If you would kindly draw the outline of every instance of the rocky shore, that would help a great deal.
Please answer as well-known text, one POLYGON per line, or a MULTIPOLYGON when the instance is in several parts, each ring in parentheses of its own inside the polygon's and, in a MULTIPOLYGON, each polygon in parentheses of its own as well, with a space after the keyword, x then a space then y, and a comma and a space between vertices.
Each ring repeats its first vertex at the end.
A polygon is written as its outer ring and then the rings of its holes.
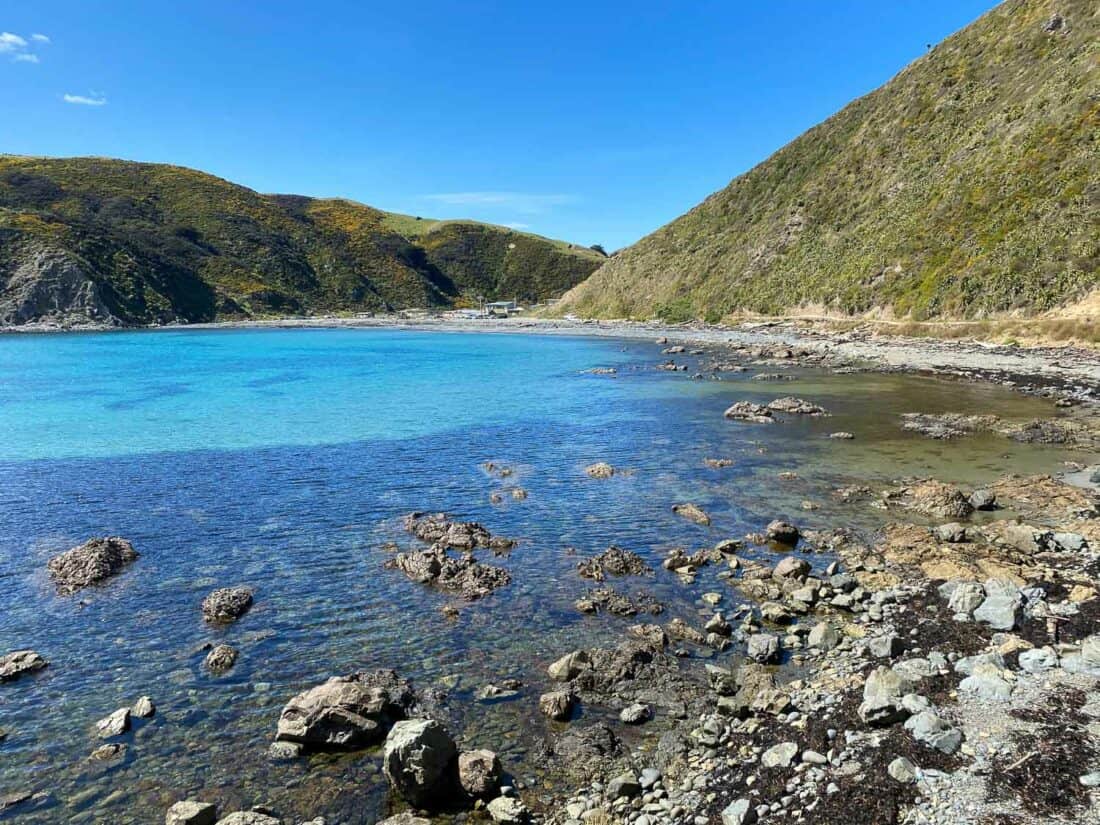
MULTIPOLYGON (((616 617, 624 631, 613 644, 557 650, 527 685, 502 673, 476 699, 527 702, 547 727, 528 733, 547 775, 538 783, 512 773, 491 742, 470 742, 454 724, 445 689, 415 686, 393 670, 364 670, 333 676, 288 698, 273 723, 268 758, 288 765, 321 753, 378 752, 396 812, 383 825, 490 822, 559 825, 747 825, 755 823, 1100 823, 1100 475, 1090 461, 1100 440, 1093 400, 1100 378, 1087 354, 1025 382, 983 362, 974 372, 1054 400, 1057 416, 1021 423, 990 415, 911 414, 896 425, 943 442, 983 434, 1029 444, 1072 446, 1084 459, 1066 477, 1005 475, 973 490, 935 477, 900 478, 886 488, 847 484, 833 498, 853 514, 874 510, 883 524, 871 533, 840 524, 812 531, 787 515, 759 525, 756 532, 696 548, 671 548, 660 565, 616 544, 575 559, 575 577, 589 588, 573 607, 596 620, 616 617), (719 584, 698 596, 706 615, 670 616, 648 585, 660 576, 689 589, 704 571, 719 584)), ((515 584, 505 560, 518 544, 477 522, 418 511, 400 521, 407 544, 389 543, 373 559, 406 586, 430 588, 456 600, 442 608, 446 618, 515 584)), ((703 380, 751 370, 759 382, 785 382, 794 363, 842 371, 868 368, 837 344, 704 340, 662 329, 660 368, 703 380)), ((49 560, 47 572, 62 597, 140 572, 139 554, 125 538, 94 538, 49 560)), ((832 414, 808 393, 730 405, 723 415, 731 428, 781 428, 832 414)), ((157 714, 153 697, 143 696, 93 723, 98 744, 88 759, 103 765, 128 758, 124 736, 157 714)), ((227 812, 199 798, 177 801, 164 814, 168 825, 295 825, 268 806, 227 812)), ((210 591, 194 611, 212 633, 242 619, 264 593, 238 583, 210 591)), ((17 687, 49 664, 33 649, 0 655, 0 680, 17 687)), ((229 644, 208 642, 202 667, 215 676, 233 671, 240 652, 229 644)), ((600 460, 575 471, 581 485, 613 484, 629 473, 600 460)), ((697 503, 673 499, 667 508, 691 526, 710 528, 713 517, 697 503)), ((37 804, 34 794, 0 799, 0 816, 37 804)), ((511 469, 490 463, 481 468, 496 480, 511 477, 511 469)), ((861 434, 836 431, 827 437, 853 441, 861 434)), ((706 466, 724 470, 729 459, 712 458, 706 466)))

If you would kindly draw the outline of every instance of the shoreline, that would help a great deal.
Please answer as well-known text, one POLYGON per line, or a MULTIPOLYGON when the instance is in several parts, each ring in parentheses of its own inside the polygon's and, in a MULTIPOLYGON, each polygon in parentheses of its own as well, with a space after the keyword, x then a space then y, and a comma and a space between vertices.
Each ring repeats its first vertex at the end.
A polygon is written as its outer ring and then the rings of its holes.
POLYGON ((325 316, 261 320, 227 321, 147 327, 91 327, 63 328, 41 324, 0 329, 0 335, 107 332, 262 329, 387 329, 458 333, 559 335, 634 340, 666 339, 670 343, 688 346, 733 347, 761 346, 798 348, 832 366, 854 366, 881 372, 903 372, 977 379, 1016 386, 1025 391, 1055 387, 1061 396, 1080 401, 1100 401, 1100 352, 1073 346, 1009 346, 970 340, 952 340, 882 335, 865 331, 837 332, 810 328, 795 320, 749 322, 734 326, 697 324, 675 325, 652 322, 523 318, 464 320, 434 316, 406 317, 396 316, 364 317, 325 316), (1040 388, 1019 385, 1039 381, 1040 388))

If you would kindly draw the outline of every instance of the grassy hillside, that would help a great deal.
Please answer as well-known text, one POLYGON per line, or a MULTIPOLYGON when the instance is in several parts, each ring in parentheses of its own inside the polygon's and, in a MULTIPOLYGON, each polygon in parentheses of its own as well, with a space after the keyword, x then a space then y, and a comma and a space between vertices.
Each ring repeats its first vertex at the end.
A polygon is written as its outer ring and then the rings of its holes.
POLYGON ((20 323, 47 318, 106 321, 125 324, 207 320, 248 316, 454 305, 474 295, 542 299, 560 294, 592 272, 602 259, 593 252, 497 227, 471 223, 442 223, 425 244, 401 229, 417 222, 349 201, 262 194, 203 173, 178 167, 92 158, 55 159, 0 156, 0 323, 20 323))
POLYGON ((974 317, 1001 311, 1043 311, 1081 297, 1100 283, 1100 6, 1087 0, 1009 0, 933 49, 885 85, 809 131, 681 217, 612 258, 587 281, 570 292, 557 311, 608 317, 718 318, 742 310, 776 314, 809 304, 856 314, 877 309, 912 318, 974 317))

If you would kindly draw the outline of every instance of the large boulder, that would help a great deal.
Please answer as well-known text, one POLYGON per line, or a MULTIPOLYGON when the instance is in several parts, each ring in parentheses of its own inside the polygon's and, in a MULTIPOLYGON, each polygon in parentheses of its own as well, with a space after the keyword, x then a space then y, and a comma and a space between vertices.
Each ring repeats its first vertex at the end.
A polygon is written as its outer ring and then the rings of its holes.
POLYGON ((386 738, 383 753, 383 771, 395 790, 413 805, 427 809, 440 808, 454 791, 457 748, 448 731, 439 723, 430 719, 397 722, 386 738))
POLYGON ((253 592, 251 588, 240 586, 223 588, 212 591, 202 602, 202 613, 205 620, 211 623, 226 624, 235 621, 247 612, 253 603, 253 592))
POLYGON ((25 674, 37 671, 46 668, 48 663, 41 655, 32 650, 19 650, 0 656, 0 682, 11 681, 25 674))
POLYGON ((106 537, 92 539, 49 560, 48 569, 59 593, 66 596, 80 589, 102 581, 116 574, 139 557, 129 540, 118 537, 106 537))
POLYGON ((314 750, 353 749, 364 747, 380 740, 394 723, 406 717, 417 701, 410 685, 389 669, 331 678, 322 684, 298 694, 287 703, 279 718, 276 741, 295 743, 314 750))

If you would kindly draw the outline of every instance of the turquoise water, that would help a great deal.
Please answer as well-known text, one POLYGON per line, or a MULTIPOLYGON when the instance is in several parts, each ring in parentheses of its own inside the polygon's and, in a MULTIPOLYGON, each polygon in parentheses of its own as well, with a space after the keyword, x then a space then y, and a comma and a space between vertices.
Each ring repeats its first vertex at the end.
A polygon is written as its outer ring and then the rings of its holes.
MULTIPOLYGON (((808 527, 875 526, 879 512, 833 502, 828 491, 840 484, 932 472, 957 481, 979 482, 1005 471, 1056 470, 1065 455, 989 437, 942 445, 900 431, 897 415, 911 411, 990 411, 1023 417, 1052 414, 1051 405, 993 387, 902 376, 842 375, 796 368, 797 382, 755 383, 749 373, 723 373, 720 380, 690 380, 690 374, 655 371, 660 348, 650 343, 578 338, 337 329, 150 332, 0 337, 0 588, 0 649, 37 648, 52 664, 40 675, 0 686, 0 797, 25 790, 46 793, 42 807, 22 809, 27 822, 154 822, 175 800, 196 794, 230 809, 265 803, 289 819, 324 815, 343 823, 371 823, 392 805, 374 753, 345 754, 274 765, 265 756, 281 707, 291 695, 331 675, 391 666, 418 684, 447 688, 449 721, 464 745, 494 748, 525 785, 540 778, 530 745, 556 728, 533 712, 547 663, 580 644, 613 643, 631 620, 578 615, 571 604, 589 585, 574 572, 577 559, 616 543, 641 553, 656 569, 671 547, 694 549, 754 531, 779 516, 808 527), (386 541, 410 545, 399 519, 410 510, 444 510, 520 542, 505 560, 514 582, 448 621, 439 611, 452 600, 383 568, 386 541), (49 557, 95 535, 126 535, 143 555, 130 569, 105 585, 66 599, 56 596, 44 571, 49 557), (158 715, 127 736, 127 758, 109 767, 89 763, 94 721, 145 693, 158 703, 158 715), (827 406, 835 415, 756 428, 723 420, 722 411, 733 401, 794 393, 827 406), (217 631, 202 624, 198 606, 210 588, 241 583, 256 588, 256 606, 239 623, 217 631), (240 648, 242 658, 231 673, 216 679, 201 669, 204 644, 225 640, 240 648), (473 701, 479 686, 510 676, 526 684, 520 700, 487 705, 473 701), (712 514, 713 526, 702 528, 672 515, 671 504, 692 500, 712 514), (588 480, 582 468, 602 459, 625 471, 605 482, 588 480), (483 461, 508 465, 514 472, 504 480, 482 470, 483 461), (717 472, 702 466, 711 457, 730 458, 734 466, 717 472), (853 443, 829 440, 835 429, 856 433, 853 443), (595 367, 616 367, 615 376, 590 374, 595 367), (517 485, 529 492, 526 501, 510 497, 517 485)), ((722 591, 727 609, 739 598, 708 569, 690 587, 660 570, 654 578, 620 587, 646 586, 669 607, 666 615, 701 624, 709 614, 701 593, 722 591)))

